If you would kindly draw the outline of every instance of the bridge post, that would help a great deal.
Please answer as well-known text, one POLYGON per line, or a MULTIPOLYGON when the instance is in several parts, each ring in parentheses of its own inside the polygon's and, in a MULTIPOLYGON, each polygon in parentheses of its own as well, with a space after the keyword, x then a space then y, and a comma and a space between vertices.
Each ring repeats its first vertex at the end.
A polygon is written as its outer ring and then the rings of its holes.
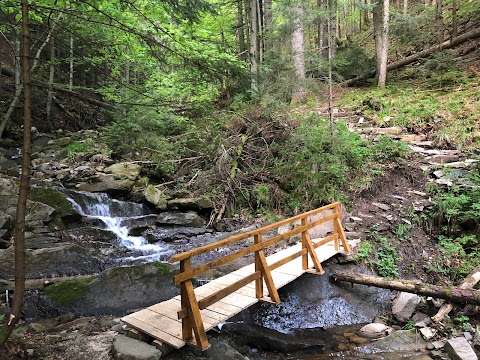
MULTIPOLYGON (((307 241, 308 241, 307 237, 308 233, 307 230, 303 230, 302 233, 301 240, 302 238, 302 250, 307 250, 307 241)), ((308 268, 308 252, 306 252, 306 253, 302 255, 302 268, 303 270, 307 270, 308 268)), ((302 217, 301 220, 301 226, 307 225, 307 217, 302 217)))
MULTIPOLYGON (((195 336, 196 345, 203 350, 205 350, 210 347, 204 327, 203 322, 191 279, 190 278, 180 283, 181 291, 181 303, 182 309, 187 309, 187 316, 182 319, 182 339, 186 342, 193 343, 192 329, 195 336)), ((191 258, 189 257, 180 261, 180 274, 191 269, 191 258)))
MULTIPOLYGON (((264 277, 262 271, 262 276, 258 279, 255 280, 256 298, 262 298, 263 296, 263 281, 264 277)), ((260 255, 257 250, 254 255, 255 263, 255 272, 260 271, 261 271, 261 262, 260 255)), ((254 244, 258 244, 262 242, 262 234, 258 234, 254 235, 254 244)))
MULTIPOLYGON (((341 240, 344 249, 344 253, 348 254, 352 251, 351 250, 346 238, 339 216, 337 216, 334 220, 334 225, 335 231, 338 235, 338 236, 335 241, 335 248, 338 252, 339 248, 339 240, 341 240)), ((340 205, 335 206, 335 212, 339 214, 341 213, 340 205)))

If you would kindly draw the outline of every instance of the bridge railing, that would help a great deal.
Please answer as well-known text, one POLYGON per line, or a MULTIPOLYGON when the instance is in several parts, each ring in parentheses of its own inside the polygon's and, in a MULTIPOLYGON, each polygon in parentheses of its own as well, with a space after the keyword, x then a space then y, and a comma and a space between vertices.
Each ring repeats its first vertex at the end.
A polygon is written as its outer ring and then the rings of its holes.
POLYGON ((324 272, 315 250, 320 246, 333 241, 335 250, 339 252, 341 240, 344 252, 351 252, 340 221, 341 211, 339 201, 329 205, 250 231, 227 238, 189 251, 174 255, 169 259, 170 263, 180 262, 180 273, 174 276, 174 284, 180 284, 181 298, 181 309, 178 313, 178 317, 182 320, 182 339, 204 349, 209 347, 200 311, 206 308, 255 280, 255 293, 257 298, 264 299, 263 281, 265 281, 271 301, 279 303, 280 299, 271 274, 273 270, 301 256, 303 270, 307 270, 309 266, 309 256, 312 261, 316 272, 320 274, 324 272), (255 272, 197 301, 192 282, 193 278, 207 271, 227 264, 252 253, 254 254, 255 272), (302 246, 300 250, 286 257, 268 265, 263 249, 301 233, 302 246), (191 262, 191 258, 244 240, 251 237, 255 238, 253 244, 240 250, 194 267, 191 262), (313 243, 308 230, 330 221, 333 222, 333 233, 313 243), (294 228, 290 230, 267 239, 263 239, 264 233, 288 224, 293 224, 294 228), (332 213, 318 219, 314 217, 326 212, 332 213))

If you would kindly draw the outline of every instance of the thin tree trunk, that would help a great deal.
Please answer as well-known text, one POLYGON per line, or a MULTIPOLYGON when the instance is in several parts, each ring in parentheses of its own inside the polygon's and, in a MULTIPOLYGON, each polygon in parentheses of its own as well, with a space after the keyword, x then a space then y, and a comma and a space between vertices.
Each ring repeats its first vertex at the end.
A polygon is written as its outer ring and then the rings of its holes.
POLYGON ((257 39, 258 45, 257 43, 258 55, 258 62, 260 63, 263 61, 264 57, 263 53, 264 49, 264 41, 263 36, 264 32, 263 19, 263 11, 262 4, 261 0, 256 0, 257 14, 257 26, 258 32, 257 39))
POLYGON ((53 96, 53 87, 55 71, 55 42, 53 37, 50 42, 50 59, 49 80, 49 86, 47 96, 46 115, 46 119, 48 123, 50 121, 53 96))
MULTIPOLYGON (((480 280, 480 268, 477 268, 468 275, 459 287, 461 289, 472 289, 480 280)), ((451 303, 443 304, 439 310, 436 315, 432 317, 432 320, 437 323, 443 320, 443 318, 455 307, 451 303)))
POLYGON ((436 19, 437 41, 440 45, 444 40, 444 36, 443 15, 443 11, 442 0, 437 0, 436 3, 436 19))
POLYGON ((452 39, 458 36, 458 24, 457 15, 458 5, 457 0, 453 0, 452 7, 452 33, 451 35, 452 39))
POLYGON ((73 36, 70 36, 70 50, 69 48, 70 54, 70 59, 69 78, 69 88, 70 92, 73 88, 74 72, 74 41, 73 36))
MULTIPOLYGON (((245 37, 245 23, 243 13, 243 0, 238 0, 237 5, 236 31, 237 44, 238 50, 238 56, 240 60, 246 60, 246 50, 245 37)), ((249 0, 244 0, 247 1, 249 0)))
POLYGON ((23 300, 25 289, 26 260, 25 247, 25 227, 26 207, 31 171, 31 94, 30 71, 30 50, 27 0, 22 0, 22 28, 23 48, 22 61, 23 65, 24 119, 24 134, 23 145, 22 168, 19 193, 17 204, 14 237, 15 263, 15 290, 10 313, 5 318, 5 324, 0 330, 0 347, 2 347, 8 339, 20 317, 23 305, 23 300))
MULTIPOLYGON (((23 90, 23 85, 20 80, 20 66, 18 62, 18 57, 16 57, 16 67, 15 71, 16 79, 16 89, 15 93, 14 98, 8 108, 0 124, 0 138, 1 138, 6 127, 14 110, 18 103, 20 99, 21 94, 23 90)), ((50 29, 45 40, 39 48, 36 54, 30 73, 32 74, 38 66, 39 62, 40 56, 44 48, 49 42, 52 34, 57 24, 61 20, 62 13, 60 12, 51 28, 50 29)), ((17 54, 20 52, 18 50, 17 54)))
POLYGON ((253 93, 258 93, 257 73, 258 75, 258 52, 259 54, 258 45, 258 31, 257 10, 257 0, 248 0, 249 4, 249 12, 250 10, 249 19, 250 23, 249 32, 249 54, 250 62, 251 84, 251 89, 253 93))
POLYGON ((295 75, 295 81, 292 94, 292 103, 304 103, 306 99, 305 98, 304 82, 305 78, 304 46, 303 19, 304 12, 300 6, 292 7, 293 23, 293 31, 291 37, 293 63, 295 75))
MULTIPOLYGON (((334 136, 334 130, 335 130, 334 126, 333 103, 333 99, 332 76, 332 49, 331 38, 332 37, 328 36, 328 78, 329 94, 328 98, 329 114, 329 121, 330 125, 331 137, 332 142, 333 142, 334 136)), ((330 27, 330 23, 331 22, 327 21, 328 27, 328 35, 330 35, 331 28, 330 27)))
POLYGON ((272 6, 272 0, 264 0, 264 32, 263 36, 264 40, 265 52, 267 53, 273 49, 272 28, 273 21, 272 6))
POLYGON ((329 13, 328 11, 330 22, 330 29, 331 29, 330 33, 331 55, 332 58, 334 58, 336 53, 337 44, 337 40, 340 36, 340 31, 338 18, 337 13, 337 4, 338 6, 337 0, 328 0, 329 13))
POLYGON ((408 0, 403 0, 403 13, 405 16, 408 12, 408 0))
POLYGON ((456 287, 439 286, 412 280, 400 280, 396 279, 392 280, 374 276, 354 273, 340 272, 334 272, 332 275, 335 280, 372 286, 411 293, 445 299, 453 302, 477 304, 480 304, 480 290, 464 289, 456 287))

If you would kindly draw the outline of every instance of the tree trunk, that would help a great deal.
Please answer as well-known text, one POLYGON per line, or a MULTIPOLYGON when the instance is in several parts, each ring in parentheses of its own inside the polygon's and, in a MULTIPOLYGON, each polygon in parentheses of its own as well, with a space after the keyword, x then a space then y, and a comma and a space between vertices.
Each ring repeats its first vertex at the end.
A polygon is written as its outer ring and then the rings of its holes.
MULTIPOLYGON (((473 288, 480 280, 480 268, 477 268, 472 272, 468 275, 459 287, 461 289, 473 289, 473 288)), ((448 303, 442 306, 439 310, 436 315, 432 317, 432 320, 437 323, 443 320, 444 317, 452 310, 454 306, 452 304, 448 303)))
POLYGON ((5 324, 0 330, 0 347, 2 347, 8 339, 20 317, 23 305, 23 300, 25 289, 26 260, 25 247, 25 227, 26 207, 31 171, 31 94, 30 71, 30 49, 29 36, 28 13, 28 5, 27 0, 22 0, 22 27, 23 49, 22 55, 23 73, 24 111, 24 129, 22 167, 19 194, 17 204, 14 237, 15 263, 15 290, 10 313, 5 318, 5 324))
POLYGON ((328 59, 329 49, 329 30, 328 30, 331 26, 330 19, 331 17, 329 4, 329 0, 320 0, 322 7, 325 11, 326 15, 322 17, 322 21, 321 26, 322 26, 321 41, 321 56, 326 59, 328 59))
MULTIPOLYGON (((475 38, 480 37, 480 27, 467 33, 461 35, 453 39, 434 46, 430 48, 409 56, 398 61, 392 63, 387 66, 387 71, 394 70, 410 64, 420 59, 428 56, 437 51, 454 47, 459 45, 471 39, 475 38)), ((358 76, 341 83, 341 85, 350 86, 361 80, 364 80, 375 76, 376 71, 372 71, 372 72, 358 76)))
POLYGON ((331 22, 327 21, 328 27, 328 80, 329 94, 328 98, 329 114, 329 121, 332 141, 333 143, 334 135, 334 129, 333 100, 332 75, 332 46, 330 32, 331 32, 330 23, 331 22))
POLYGON ((443 42, 444 38, 444 34, 443 15, 443 11, 442 0, 437 0, 436 3, 436 19, 437 41, 440 45, 443 42))
POLYGON ((337 44, 337 39, 340 35, 340 31, 338 18, 337 13, 337 4, 338 6, 337 0, 328 0, 329 11, 328 12, 330 20, 330 35, 331 53, 331 57, 334 58, 336 54, 337 44))
POLYGON ((395 290, 417 294, 425 296, 431 296, 436 298, 440 298, 455 302, 463 303, 480 304, 480 290, 464 289, 457 287, 438 286, 413 280, 391 280, 379 277, 368 275, 354 273, 340 272, 333 272, 333 276, 335 280, 343 281, 395 290))
MULTIPOLYGON (((238 55, 239 59, 244 60, 247 58, 246 54, 247 48, 246 50, 245 37, 245 23, 243 13, 243 0, 238 0, 237 5, 236 31, 237 46, 238 50, 238 55)), ((249 0, 244 0, 247 1, 249 0)))
POLYGON ((70 58, 69 77, 69 88, 70 92, 73 88, 74 72, 74 41, 73 36, 70 36, 70 50, 69 48, 70 54, 70 58))
POLYGON ((293 63, 295 75, 295 81, 292 94, 292 103, 304 103, 306 99, 305 98, 304 82, 305 78, 304 48, 303 16, 304 14, 303 9, 299 6, 292 8, 293 22, 293 31, 291 37, 293 63))
POLYGON ((258 69, 258 56, 259 52, 258 45, 258 30, 257 12, 258 12, 256 0, 247 0, 249 3, 249 20, 250 24, 249 29, 249 58, 250 62, 251 84, 251 89, 253 93, 257 93, 258 91, 257 77, 258 69))
POLYGON ((388 49, 388 38, 389 16, 389 0, 381 0, 375 5, 373 13, 374 31, 376 55, 376 74, 378 74, 378 87, 385 88, 387 71, 388 49))
POLYGON ((257 14, 257 27, 258 31, 257 38, 258 45, 257 43, 258 55, 258 63, 262 62, 264 58, 263 51, 264 53, 264 40, 263 36, 264 32, 263 15, 263 5, 261 1, 262 0, 256 0, 257 14))
POLYGON ((404 0, 403 3, 403 13, 405 16, 408 12, 408 0, 404 0))
POLYGON ((452 31, 451 35, 452 39, 458 36, 458 24, 457 15, 458 5, 457 0, 453 0, 452 7, 452 31))
POLYGON ((50 58, 49 81, 48 85, 49 85, 47 96, 46 115, 46 119, 48 123, 50 121, 53 96, 53 87, 55 71, 55 42, 53 37, 50 42, 50 58))
POLYGON ((273 21, 272 6, 272 0, 264 0, 264 30, 263 37, 264 41, 265 51, 267 53, 273 49, 272 28, 273 21))

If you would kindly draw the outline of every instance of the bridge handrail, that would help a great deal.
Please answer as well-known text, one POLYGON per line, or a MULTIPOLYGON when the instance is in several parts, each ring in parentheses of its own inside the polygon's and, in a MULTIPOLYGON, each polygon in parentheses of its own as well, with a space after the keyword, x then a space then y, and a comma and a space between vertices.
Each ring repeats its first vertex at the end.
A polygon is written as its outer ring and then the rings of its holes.
POLYGON ((336 207, 340 205, 340 202, 336 202, 298 215, 282 220, 266 226, 227 238, 204 246, 181 253, 173 255, 169 260, 169 263, 174 263, 217 249, 251 237, 271 230, 292 222, 315 215, 319 213, 336 207))

